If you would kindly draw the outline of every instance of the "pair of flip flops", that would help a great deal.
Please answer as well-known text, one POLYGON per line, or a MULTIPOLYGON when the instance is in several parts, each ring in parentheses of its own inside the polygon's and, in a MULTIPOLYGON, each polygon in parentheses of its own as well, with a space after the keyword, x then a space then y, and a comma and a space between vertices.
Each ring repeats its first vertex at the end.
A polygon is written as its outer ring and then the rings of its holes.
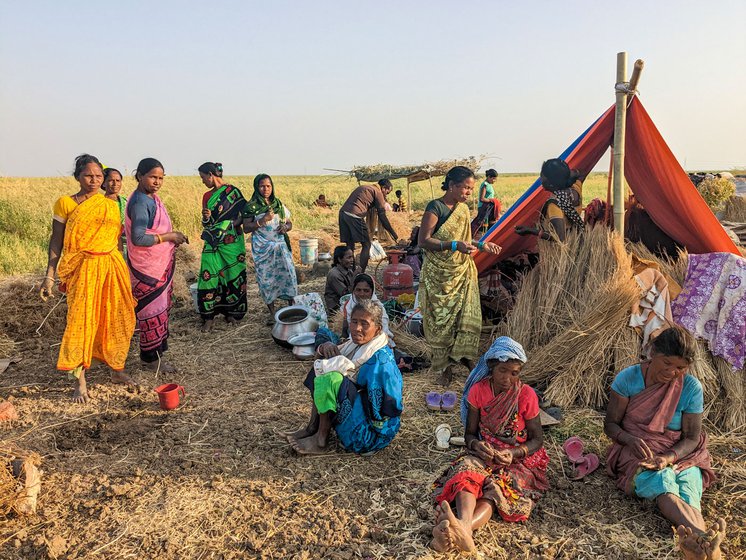
POLYGON ((435 391, 433 391, 426 394, 425 399, 427 407, 431 410, 438 411, 453 411, 455 408, 458 401, 458 397, 456 393, 452 391, 447 391, 441 394, 435 391))
POLYGON ((465 445, 464 437, 458 436, 452 436, 452 430, 448 424, 441 424, 436 427, 435 431, 436 447, 443 450, 448 449, 450 445, 461 446, 465 445))
POLYGON ((577 436, 572 436, 565 441, 563 445, 563 449, 568 459, 574 466, 574 470, 570 477, 572 480, 580 480, 594 471, 599 467, 600 463, 599 457, 593 453, 584 454, 584 442, 577 436))

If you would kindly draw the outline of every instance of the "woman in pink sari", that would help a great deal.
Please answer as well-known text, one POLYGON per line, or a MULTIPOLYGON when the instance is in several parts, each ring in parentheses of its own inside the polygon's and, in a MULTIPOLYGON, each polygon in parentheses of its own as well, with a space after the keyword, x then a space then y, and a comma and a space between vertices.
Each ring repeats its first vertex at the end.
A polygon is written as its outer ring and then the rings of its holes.
POLYGON ((701 513, 700 502, 703 491, 715 480, 707 447, 707 435, 702 428, 703 398, 702 386, 696 378, 686 373, 695 355, 696 342, 689 332, 677 326, 664 330, 653 342, 650 359, 620 372, 612 383, 604 430, 613 443, 607 455, 607 472, 627 495, 655 501, 661 514, 675 527, 679 537, 679 546, 685 558, 693 560, 716 560, 721 558, 720 546, 726 530, 723 518, 708 529, 701 513))
POLYGON ((506 522, 522 522, 527 520, 535 502, 548 487, 547 470, 549 458, 543 446, 543 434, 539 416, 538 398, 533 389, 520 381, 520 371, 526 360, 525 352, 519 343, 508 337, 498 337, 468 377, 464 390, 461 409, 462 421, 466 425, 465 438, 467 451, 459 456, 435 483, 436 516, 431 547, 442 552, 455 548, 464 551, 474 551, 473 531, 487 523, 496 512, 506 522), (450 505, 455 505, 455 514, 450 505))
POLYGON ((172 283, 175 266, 175 248, 184 243, 188 243, 187 237, 181 232, 173 231, 169 215, 157 193, 163 184, 164 166, 155 158, 144 158, 138 165, 135 177, 138 182, 137 190, 130 197, 126 208, 125 225, 128 248, 128 257, 133 293, 138 302, 136 309, 140 338, 140 357, 145 366, 151 369, 166 372, 175 371, 171 365, 162 361, 162 356, 168 347, 168 313, 171 306, 172 283))

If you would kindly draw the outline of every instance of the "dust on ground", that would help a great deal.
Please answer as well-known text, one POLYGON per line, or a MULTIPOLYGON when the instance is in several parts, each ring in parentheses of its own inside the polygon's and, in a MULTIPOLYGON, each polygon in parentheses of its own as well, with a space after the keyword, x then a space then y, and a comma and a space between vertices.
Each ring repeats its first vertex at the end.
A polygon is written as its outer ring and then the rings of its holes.
MULTIPOLYGON (((445 452, 435 449, 432 433, 443 421, 460 431, 457 413, 429 413, 422 395, 437 388, 427 370, 405 375, 404 409, 401 432, 387 449, 368 459, 346 453, 333 443, 334 452, 318 458, 296 457, 279 431, 301 425, 308 416, 310 398, 302 383, 309 363, 295 361, 291 353, 273 343, 256 289, 248 294, 252 310, 241 324, 232 327, 219 320, 213 333, 202 334, 182 279, 172 317, 169 357, 180 373, 164 377, 140 370, 136 340, 132 346, 127 369, 142 385, 140 393, 108 383, 109 372, 101 365, 90 374, 91 401, 84 406, 70 403, 71 383, 53 368, 64 323, 64 304, 52 311, 38 338, 32 333, 54 304, 39 304, 28 278, 0 285, 0 306, 7 314, 0 324, 18 344, 16 349, 23 359, 0 378, 0 395, 13 401, 21 418, 2 432, 2 444, 39 452, 43 458, 43 483, 37 515, 28 518, 10 517, 0 524, 0 557, 11 559, 153 558, 166 559, 457 558, 457 554, 433 554, 428 548, 432 522, 431 483, 458 453, 458 447, 445 452), (152 388, 167 381, 184 385, 187 396, 179 410, 161 412, 152 388)), ((572 432, 586 439, 589 450, 603 454, 607 442, 601 432, 602 416, 593 410, 570 410, 564 425, 547 431, 551 487, 525 525, 511 525, 494 520, 476 535, 480 558, 571 559, 673 559, 671 529, 650 505, 622 496, 601 469, 581 483, 568 481, 569 466, 560 459, 560 443, 572 432)), ((725 516, 730 526, 725 557, 743 559, 746 482, 743 477, 743 457, 727 438, 712 438, 715 467, 728 473, 704 498, 704 517, 725 516)), ((302 291, 323 291, 323 278, 304 283, 302 291)), ((467 371, 460 371, 455 384, 463 383, 467 371)))

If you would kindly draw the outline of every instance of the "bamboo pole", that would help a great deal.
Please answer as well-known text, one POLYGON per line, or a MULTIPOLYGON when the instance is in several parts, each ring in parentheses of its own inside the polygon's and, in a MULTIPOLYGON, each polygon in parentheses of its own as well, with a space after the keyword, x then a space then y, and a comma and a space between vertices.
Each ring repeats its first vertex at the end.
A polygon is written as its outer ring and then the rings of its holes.
POLYGON ((616 95, 615 120, 613 154, 613 196, 614 230, 624 235, 624 148, 626 124, 626 112, 627 90, 624 83, 627 75, 627 52, 619 52, 617 56, 616 81, 615 89, 616 95))
POLYGON ((644 67, 644 60, 639 59, 634 63, 633 70, 631 77, 628 90, 631 92, 635 92, 637 88, 639 81, 641 73, 644 67))
POLYGON ((412 210, 411 189, 411 182, 409 178, 407 178, 407 189, 408 209, 408 214, 411 214, 412 210))

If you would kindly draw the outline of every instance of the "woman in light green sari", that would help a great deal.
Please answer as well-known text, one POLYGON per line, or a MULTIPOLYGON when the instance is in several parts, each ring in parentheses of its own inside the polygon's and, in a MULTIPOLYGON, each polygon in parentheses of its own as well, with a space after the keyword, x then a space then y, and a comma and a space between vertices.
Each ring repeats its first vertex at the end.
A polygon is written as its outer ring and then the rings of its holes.
POLYGON ((481 313, 477 271, 472 255, 476 250, 498 254, 501 248, 493 243, 471 242, 471 216, 467 202, 474 187, 474 173, 466 167, 456 166, 448 172, 442 186, 445 194, 427 205, 421 224, 418 243, 425 253, 419 284, 419 302, 423 319, 424 334, 432 354, 432 368, 439 376, 438 383, 448 385, 452 379, 452 365, 460 363, 471 370, 478 353, 479 338, 481 330, 481 313))
POLYGON ((203 229, 202 238, 204 242, 198 282, 198 305, 203 324, 203 331, 210 331, 216 315, 223 314, 228 322, 242 320, 247 310, 246 281, 246 247, 242 228, 243 212, 247 203, 239 189, 232 185, 224 183, 222 164, 207 162, 197 168, 203 183, 209 189, 203 197, 202 221, 203 229))

